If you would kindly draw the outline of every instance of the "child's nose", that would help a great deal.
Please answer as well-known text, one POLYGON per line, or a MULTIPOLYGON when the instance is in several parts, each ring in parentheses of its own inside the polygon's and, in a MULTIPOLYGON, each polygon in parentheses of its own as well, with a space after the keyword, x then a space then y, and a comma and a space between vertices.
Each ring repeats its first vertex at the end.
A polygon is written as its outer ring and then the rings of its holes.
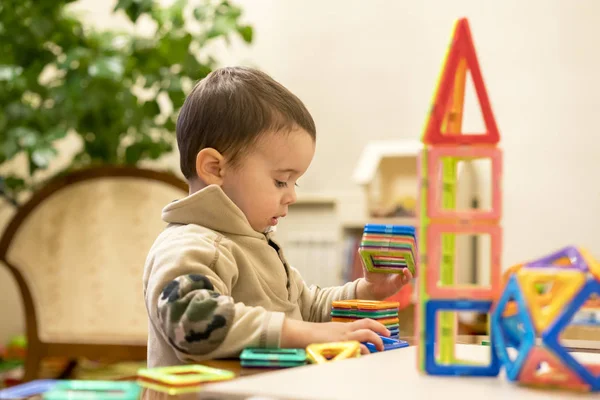
POLYGON ((285 194, 282 200, 283 204, 287 205, 295 203, 297 199, 297 196, 295 190, 292 189, 292 190, 285 194))

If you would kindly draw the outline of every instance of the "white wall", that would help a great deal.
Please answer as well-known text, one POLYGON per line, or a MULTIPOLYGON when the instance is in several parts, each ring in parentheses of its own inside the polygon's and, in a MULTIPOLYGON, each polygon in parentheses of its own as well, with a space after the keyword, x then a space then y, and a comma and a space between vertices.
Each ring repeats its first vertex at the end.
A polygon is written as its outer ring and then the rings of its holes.
MULTIPOLYGON (((588 247, 600 257, 600 244, 596 245, 593 228, 600 219, 600 185, 593 185, 593 174, 599 171, 593 156, 600 156, 600 139, 596 131, 596 108, 600 108, 599 90, 600 44, 600 1, 582 0, 574 3, 557 0, 505 1, 479 0, 373 1, 345 0, 264 1, 237 0, 245 11, 246 19, 255 26, 255 43, 250 49, 237 45, 222 56, 226 64, 242 63, 255 65, 267 71, 300 96, 312 112, 318 127, 318 146, 316 158, 308 174, 300 183, 303 191, 355 196, 360 192, 351 180, 351 174, 363 146, 370 139, 410 138, 419 137, 449 39, 453 21, 462 15, 469 18, 483 74, 501 134, 505 155, 504 200, 505 256, 506 266, 571 243, 588 247)), ((78 3, 100 25, 117 25, 109 15, 113 3, 84 0, 78 3)), ((466 109, 466 127, 474 122, 466 109)))
POLYGON ((523 2, 519 0, 491 1, 314 1, 244 1, 248 17, 257 27, 256 44, 250 53, 251 59, 298 93, 313 111, 320 133, 317 157, 310 173, 301 183, 306 190, 350 192, 357 190, 350 180, 350 173, 366 140, 419 136, 455 17, 465 16, 469 18, 483 73, 501 134, 505 153, 504 200, 504 253, 505 267, 571 243, 588 247, 600 257, 600 245, 596 239, 596 226, 600 219, 600 187, 593 178, 600 168, 594 158, 600 155, 600 140, 597 132, 600 82, 599 66, 600 27, 595 16, 600 15, 600 3, 593 0, 573 2, 539 0, 523 2))
MULTIPOLYGON (((600 2, 593 0, 566 1, 556 0, 474 0, 436 1, 282 0, 238 1, 244 7, 247 20, 256 27, 255 44, 249 51, 237 45, 225 59, 229 65, 238 62, 251 63, 267 71, 300 96, 314 114, 318 128, 318 151, 311 170, 300 183, 302 191, 335 194, 349 201, 361 193, 351 180, 351 174, 363 146, 369 139, 419 138, 454 19, 463 15, 469 18, 484 77, 500 131, 505 154, 503 198, 504 202, 504 267, 548 252, 570 243, 587 247, 600 257, 596 226, 600 220, 600 187, 594 178, 600 170, 595 159, 600 155, 598 128, 600 49, 600 2)), ((98 25, 120 25, 108 15, 114 3, 85 0, 79 4, 98 25)), ((0 304, 5 304, 6 291, 0 287, 0 304)))

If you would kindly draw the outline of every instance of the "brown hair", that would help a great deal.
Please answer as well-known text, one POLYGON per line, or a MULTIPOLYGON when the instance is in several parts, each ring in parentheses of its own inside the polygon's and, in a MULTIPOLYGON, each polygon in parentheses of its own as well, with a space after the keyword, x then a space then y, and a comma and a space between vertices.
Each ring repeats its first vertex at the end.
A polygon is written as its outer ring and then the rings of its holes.
POLYGON ((189 180, 196 177, 196 158, 199 151, 205 148, 213 148, 220 152, 232 165, 236 165, 245 152, 249 150, 262 133, 288 131, 297 128, 304 129, 315 141, 317 132, 313 119, 303 103, 290 91, 263 72, 245 67, 228 67, 215 70, 199 82, 195 86, 184 102, 178 117, 176 129, 180 158, 180 168, 185 177, 189 180))

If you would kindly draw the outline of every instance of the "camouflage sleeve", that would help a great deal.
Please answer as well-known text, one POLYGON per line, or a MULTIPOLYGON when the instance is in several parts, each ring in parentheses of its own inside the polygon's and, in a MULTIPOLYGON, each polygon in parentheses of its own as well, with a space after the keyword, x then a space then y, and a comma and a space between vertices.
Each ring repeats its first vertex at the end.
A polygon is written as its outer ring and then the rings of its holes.
POLYGON ((186 274, 178 277, 168 283, 163 289, 158 301, 158 317, 164 331, 171 345, 181 353, 191 355, 205 355, 213 351, 222 344, 233 324, 235 313, 235 305, 232 298, 218 293, 211 282, 206 276, 198 274, 186 274))

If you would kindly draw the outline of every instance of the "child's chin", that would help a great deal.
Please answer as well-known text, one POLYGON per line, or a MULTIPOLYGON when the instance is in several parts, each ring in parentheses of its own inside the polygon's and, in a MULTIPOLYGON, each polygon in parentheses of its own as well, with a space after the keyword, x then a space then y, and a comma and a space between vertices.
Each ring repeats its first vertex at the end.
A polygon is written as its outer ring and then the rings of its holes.
POLYGON ((261 232, 266 233, 275 232, 276 230, 276 226, 270 225, 268 226, 261 232))

